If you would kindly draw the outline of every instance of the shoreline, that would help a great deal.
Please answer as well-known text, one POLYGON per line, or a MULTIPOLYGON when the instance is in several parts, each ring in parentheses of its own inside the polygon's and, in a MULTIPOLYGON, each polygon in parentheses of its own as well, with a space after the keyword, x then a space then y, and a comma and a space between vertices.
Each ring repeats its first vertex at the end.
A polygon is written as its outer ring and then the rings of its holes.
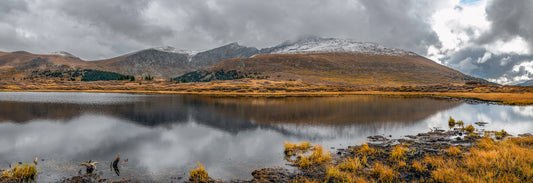
MULTIPOLYGON (((529 134, 519 134, 512 136, 504 131, 486 131, 479 125, 472 123, 467 126, 449 122, 450 130, 435 129, 414 135, 406 135, 402 138, 393 139, 377 135, 367 137, 366 143, 345 146, 331 151, 319 144, 311 144, 307 142, 285 142, 284 158, 288 165, 295 168, 294 170, 278 167, 266 167, 251 171, 252 179, 243 179, 221 180, 214 177, 210 177, 204 166, 198 161, 198 166, 191 170, 188 178, 184 176, 173 180, 188 182, 239 182, 243 183, 256 182, 399 182, 403 181, 410 182, 507 182, 512 175, 514 181, 533 181, 533 174, 530 173, 533 162, 533 136, 529 134), (524 171, 516 171, 516 169, 524 169, 524 171)), ((135 177, 125 177, 115 180, 111 180, 83 169, 83 173, 72 177, 65 177, 58 182, 136 182, 135 177)), ((0 182, 17 182, 24 179, 0 177, 0 182)))
POLYGON ((501 105, 533 105, 533 93, 498 93, 494 92, 488 93, 458 92, 400 92, 378 91, 353 91, 327 92, 230 92, 198 91, 178 91, 156 90, 93 90, 66 90, 46 89, 26 90, 0 89, 0 92, 76 92, 99 93, 114 93, 137 94, 159 94, 182 95, 193 95, 217 97, 261 97, 272 98, 295 97, 333 97, 355 95, 369 95, 393 97, 427 97, 441 99, 453 99, 467 101, 471 101, 475 103, 489 103, 501 105))

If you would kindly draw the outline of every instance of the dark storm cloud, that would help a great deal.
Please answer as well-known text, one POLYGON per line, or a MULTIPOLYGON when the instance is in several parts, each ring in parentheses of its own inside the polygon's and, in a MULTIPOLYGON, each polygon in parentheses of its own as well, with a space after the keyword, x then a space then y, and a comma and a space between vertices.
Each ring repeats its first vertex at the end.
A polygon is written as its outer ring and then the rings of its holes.
POLYGON ((533 1, 529 0, 491 0, 486 8, 487 18, 492 24, 490 29, 488 32, 481 36, 478 42, 482 44, 490 43, 498 40, 507 41, 517 37, 518 36, 524 39, 529 45, 530 51, 533 51, 533 5, 533 1))
POLYGON ((340 0, 336 1, 316 0, 272 0, 268 1, 250 0, 205 1, 195 0, 141 0, 137 1, 123 0, 57 0, 53 1, 31 0, 0 0, 0 28, 1 38, 0 49, 25 49, 29 51, 45 53, 64 49, 83 58, 90 59, 111 57, 149 47, 167 45, 185 49, 204 49, 211 48, 232 42, 238 42, 244 45, 262 48, 275 45, 286 40, 294 40, 304 36, 313 36, 346 38, 363 41, 369 41, 417 52, 422 55, 426 54, 427 46, 440 44, 428 20, 438 7, 438 2, 415 0, 402 1, 390 0, 340 0))
POLYGON ((137 0, 133 1, 129 0, 75 0, 64 0, 55 5, 58 11, 63 12, 81 22, 86 23, 99 28, 102 31, 111 31, 112 34, 123 35, 128 36, 129 38, 148 43, 161 43, 163 38, 168 37, 172 35, 172 28, 161 25, 155 25, 145 19, 143 13, 150 3, 148 0, 137 0))
POLYGON ((349 38, 364 41, 370 41, 414 51, 424 55, 429 44, 437 44, 438 40, 436 35, 425 18, 429 17, 434 9, 430 3, 425 1, 383 1, 365 0, 357 1, 343 0, 335 1, 313 0, 294 0, 288 1, 282 0, 266 1, 234 0, 232 1, 195 1, 191 3, 182 3, 189 18, 187 24, 192 30, 204 33, 215 41, 224 42, 240 41, 242 43, 259 47, 271 46, 286 40, 293 40, 305 36, 315 36, 349 38))
POLYGON ((528 75, 530 78, 533 77, 533 73, 529 73, 523 66, 517 71, 513 71, 514 67, 523 63, 533 61, 533 55, 505 54, 501 54, 495 55, 491 53, 487 60, 483 60, 484 56, 490 52, 483 48, 466 48, 459 51, 447 58, 444 64, 459 71, 470 74, 470 75, 487 79, 499 79, 503 76, 510 80, 514 77, 525 75, 528 75))
POLYGON ((0 1, 0 19, 1 19, 6 16, 3 16, 10 13, 11 13, 15 11, 24 11, 27 9, 27 5, 25 1, 15 0, 4 0, 0 1))

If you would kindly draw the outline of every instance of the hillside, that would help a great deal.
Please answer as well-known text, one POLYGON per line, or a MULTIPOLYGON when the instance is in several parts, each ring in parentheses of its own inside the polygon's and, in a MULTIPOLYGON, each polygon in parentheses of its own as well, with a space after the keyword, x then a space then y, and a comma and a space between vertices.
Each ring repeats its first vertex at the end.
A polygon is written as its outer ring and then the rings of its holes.
POLYGON ((253 47, 242 46, 237 43, 233 43, 205 51, 178 50, 172 47, 162 47, 146 49, 109 59, 94 61, 85 61, 67 52, 62 51, 47 55, 34 54, 22 51, 9 53, 0 51, 0 78, 26 79, 83 80, 88 78, 101 80, 130 79, 132 75, 139 78, 147 76, 163 79, 173 78, 179 81, 199 81, 228 80, 245 78, 264 79, 279 81, 300 81, 316 84, 336 86, 362 86, 366 87, 383 86, 424 85, 439 84, 462 84, 466 81, 486 81, 468 76, 422 57, 414 53, 373 43, 367 43, 344 39, 310 37, 291 42, 287 41, 275 46, 258 50, 253 47))
POLYGON ((177 76, 206 67, 227 59, 245 57, 249 57, 260 52, 256 48, 241 46, 236 43, 232 43, 216 48, 201 52, 177 50, 177 49, 170 47, 152 48, 139 51, 109 59, 94 61, 85 61, 67 52, 62 51, 47 55, 34 54, 22 51, 14 52, 0 52, 0 78, 59 78, 55 76, 60 76, 64 79, 70 79, 73 74, 76 70, 93 70, 110 72, 123 75, 142 76, 150 75, 153 77, 166 79, 177 76))
POLYGON ((518 86, 533 86, 533 80, 529 80, 524 82, 523 82, 519 84, 516 85, 518 86))
POLYGON ((175 79, 179 81, 198 81, 227 80, 245 78, 250 78, 276 80, 296 80, 311 83, 324 85, 357 86, 371 87, 382 86, 427 85, 443 83, 450 84, 463 84, 467 81, 475 81, 486 82, 486 81, 466 75, 447 67, 443 66, 423 57, 414 55, 397 55, 354 53, 310 53, 306 54, 263 54, 248 58, 232 59, 226 60, 212 66, 193 72, 184 75, 175 79))

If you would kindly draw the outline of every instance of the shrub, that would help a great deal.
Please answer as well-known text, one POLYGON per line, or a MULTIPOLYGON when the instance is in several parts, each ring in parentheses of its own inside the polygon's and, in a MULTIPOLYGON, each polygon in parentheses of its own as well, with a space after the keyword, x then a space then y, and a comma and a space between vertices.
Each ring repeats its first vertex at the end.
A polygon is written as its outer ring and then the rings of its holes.
POLYGON ((209 182, 210 180, 208 173, 205 169, 203 165, 199 162, 198 161, 198 166, 194 169, 190 171, 190 178, 189 180, 193 182, 209 182))
POLYGON ((313 165, 317 165, 322 164, 328 162, 331 158, 330 152, 326 150, 325 152, 323 148, 321 145, 316 145, 313 147, 313 151, 310 156, 306 155, 300 155, 297 163, 301 169, 306 169, 313 165))
POLYGON ((344 159, 344 161, 339 164, 339 168, 344 171, 354 172, 363 168, 364 166, 361 162, 359 158, 357 157, 353 158, 350 158, 344 159))
POLYGON ((37 170, 35 165, 32 165, 24 163, 25 164, 20 165, 20 167, 17 163, 12 169, 4 171, 1 177, 2 178, 13 179, 17 180, 21 182, 32 182, 37 174, 37 170))
POLYGON ((368 144, 364 143, 366 144, 362 144, 360 148, 358 150, 352 149, 352 152, 357 153, 364 156, 368 156, 373 154, 377 152, 378 151, 373 148, 369 147, 368 144))
POLYGON ((377 176, 379 181, 384 182, 393 182, 397 176, 393 169, 389 167, 378 162, 374 164, 373 168, 372 173, 377 176))
POLYGON ((393 149, 391 153, 391 156, 390 156, 392 160, 400 160, 405 159, 405 153, 406 153, 408 149, 403 147, 400 145, 396 145, 393 149))
POLYGON ((475 129, 472 125, 469 125, 466 127, 462 129, 470 133, 473 133, 475 129))
POLYGON ((456 146, 450 146, 448 149, 444 150, 447 155, 452 156, 457 156, 461 154, 463 152, 456 146))
POLYGON ((455 119, 453 119, 450 115, 448 123, 450 128, 453 128, 454 127, 456 123, 455 119))
POLYGON ((326 173, 327 177, 336 179, 339 182, 353 182, 351 177, 348 173, 344 172, 342 172, 338 167, 332 166, 330 166, 326 168, 326 173))
POLYGON ((309 142, 302 142, 298 144, 298 143, 291 144, 290 142, 285 141, 284 144, 285 149, 284 153, 288 156, 292 156, 295 153, 299 151, 306 151, 310 149, 311 145, 309 142))

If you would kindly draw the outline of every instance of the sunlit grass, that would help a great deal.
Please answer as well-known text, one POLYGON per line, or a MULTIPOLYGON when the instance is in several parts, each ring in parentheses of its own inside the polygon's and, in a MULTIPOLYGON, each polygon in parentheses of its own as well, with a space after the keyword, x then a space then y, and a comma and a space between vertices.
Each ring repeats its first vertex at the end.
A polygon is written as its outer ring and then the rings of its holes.
POLYGON ((17 164, 11 169, 7 170, 3 172, 1 178, 12 179, 14 179, 20 181, 32 181, 34 180, 37 173, 36 165, 33 165, 24 163, 19 166, 19 164, 17 164))
POLYGON ((306 151, 310 149, 311 148, 311 144, 308 142, 295 143, 293 144, 289 142, 285 141, 284 143, 284 147, 285 147, 284 153, 288 156, 295 155, 293 154, 299 152, 303 151, 306 151))
POLYGON ((205 169, 203 165, 199 162, 198 161, 198 166, 194 168, 194 169, 190 171, 190 178, 189 180, 193 182, 209 182, 210 179, 208 173, 205 169))
POLYGON ((468 126, 463 128, 463 130, 464 130, 470 133, 473 133, 475 129, 472 125, 468 125, 468 126))
POLYGON ((339 164, 339 169, 344 170, 342 171, 354 172, 362 169, 364 166, 358 157, 355 157, 353 158, 350 157, 345 159, 339 164))
POLYGON ((457 156, 461 154, 463 152, 458 148, 460 147, 454 146, 450 146, 449 148, 444 150, 445 153, 450 156, 457 156))
POLYGON ((397 161, 405 159, 406 153, 408 150, 407 148, 400 146, 402 145, 397 145, 395 146, 394 146, 390 156, 393 161, 397 161))
POLYGON ((373 167, 372 173, 376 176, 377 176, 379 181, 384 182, 392 182, 396 179, 397 175, 397 173, 391 168, 390 167, 379 162, 376 162, 373 167))
POLYGON ((331 160, 331 156, 329 151, 328 150, 324 150, 322 146, 320 145, 315 145, 312 150, 314 150, 313 151, 311 155, 300 155, 298 160, 297 163, 301 169, 306 169, 313 165, 319 165, 330 161, 331 160))

